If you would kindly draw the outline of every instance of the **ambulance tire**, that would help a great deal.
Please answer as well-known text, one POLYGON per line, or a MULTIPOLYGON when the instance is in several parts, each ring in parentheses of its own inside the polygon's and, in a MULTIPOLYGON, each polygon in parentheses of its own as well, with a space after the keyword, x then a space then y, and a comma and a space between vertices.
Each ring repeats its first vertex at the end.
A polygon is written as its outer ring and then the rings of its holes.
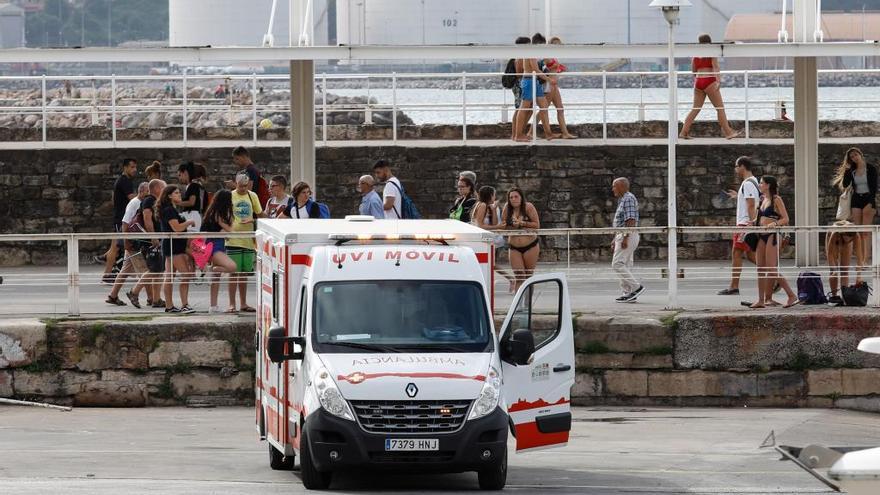
POLYGON ((507 461, 507 448, 505 447, 501 460, 490 468, 485 470, 478 471, 478 481, 480 489, 485 490, 501 490, 506 486, 507 470, 508 466, 507 461))
POLYGON ((269 444, 269 449, 270 467, 274 470, 292 470, 294 466, 295 455, 285 457, 282 452, 276 449, 273 445, 269 444))
POLYGON ((313 490, 323 490, 328 488, 330 484, 332 473, 319 471, 313 463, 311 459, 311 453, 307 434, 304 430, 301 437, 300 460, 300 471, 303 484, 306 489, 313 490))

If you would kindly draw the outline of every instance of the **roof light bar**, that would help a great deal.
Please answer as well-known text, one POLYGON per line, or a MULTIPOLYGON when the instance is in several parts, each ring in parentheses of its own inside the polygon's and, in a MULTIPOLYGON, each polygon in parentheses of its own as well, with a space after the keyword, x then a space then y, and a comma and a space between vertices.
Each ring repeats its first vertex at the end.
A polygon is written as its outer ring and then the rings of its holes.
POLYGON ((327 237, 333 241, 370 241, 379 240, 408 241, 417 240, 415 241, 429 240, 442 241, 455 240, 456 236, 452 234, 331 234, 327 237))

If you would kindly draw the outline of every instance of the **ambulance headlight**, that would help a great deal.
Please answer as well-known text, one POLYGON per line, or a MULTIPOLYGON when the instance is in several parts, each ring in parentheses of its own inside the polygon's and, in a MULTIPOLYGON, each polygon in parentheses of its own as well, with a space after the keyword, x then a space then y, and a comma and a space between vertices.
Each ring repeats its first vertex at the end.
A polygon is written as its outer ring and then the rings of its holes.
POLYGON ((334 416, 354 421, 354 417, 348 404, 343 397, 329 373, 326 369, 322 369, 316 374, 315 385, 316 391, 321 407, 334 416))
POLYGON ((479 396, 475 401, 472 408, 468 419, 472 420, 480 418, 494 411, 498 405, 501 392, 501 381, 499 373, 494 367, 490 367, 486 379, 479 396))

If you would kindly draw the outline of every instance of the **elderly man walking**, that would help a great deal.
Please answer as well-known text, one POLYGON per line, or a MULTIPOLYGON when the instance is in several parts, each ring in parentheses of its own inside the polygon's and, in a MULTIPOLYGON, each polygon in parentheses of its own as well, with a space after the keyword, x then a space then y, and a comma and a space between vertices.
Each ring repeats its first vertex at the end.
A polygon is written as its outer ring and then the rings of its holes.
MULTIPOLYGON (((620 286, 623 292, 621 296, 616 298, 616 302, 627 303, 636 302, 637 299, 646 289, 636 278, 632 273, 634 255, 639 243, 639 233, 617 233, 612 243, 613 256, 612 261, 612 267, 620 279, 620 286)), ((612 193, 618 200, 617 208, 613 220, 613 227, 637 227, 639 218, 637 198, 629 191, 630 184, 628 179, 622 177, 614 180, 612 184, 612 193)))
POLYGON ((362 215, 368 215, 372 216, 376 219, 384 219, 385 217, 382 200, 374 190, 375 180, 371 175, 362 175, 358 181, 358 189, 362 196, 362 200, 359 207, 359 213, 362 215))

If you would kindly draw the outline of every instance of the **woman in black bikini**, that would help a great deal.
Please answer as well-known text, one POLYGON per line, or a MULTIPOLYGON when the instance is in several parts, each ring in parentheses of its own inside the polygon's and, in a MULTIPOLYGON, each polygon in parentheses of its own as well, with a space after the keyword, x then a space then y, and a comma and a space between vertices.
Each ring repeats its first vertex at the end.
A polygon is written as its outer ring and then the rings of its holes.
MULTIPOLYGON (((508 238, 510 263, 515 275, 516 281, 514 290, 518 290, 522 283, 533 274, 537 263, 540 251, 539 242, 537 235, 519 235, 508 238)), ((502 217, 502 222, 507 230, 540 229, 540 222, 537 210, 532 203, 527 202, 522 192, 517 186, 508 191, 507 201, 502 217)))
MULTIPOLYGON (((780 305, 772 299, 774 285, 778 283, 784 290, 789 298, 783 307, 787 308, 793 306, 799 302, 797 295, 793 291, 788 283, 780 274, 778 269, 779 257, 778 235, 774 233, 763 233, 759 235, 759 240, 756 252, 756 261, 758 269, 758 300, 749 307, 754 308, 763 308, 767 306, 775 306, 780 305)), ((772 228, 788 225, 789 219, 783 200, 778 195, 778 184, 776 178, 771 176, 763 176, 759 186, 762 196, 762 200, 758 208, 757 225, 766 228, 772 228)))

